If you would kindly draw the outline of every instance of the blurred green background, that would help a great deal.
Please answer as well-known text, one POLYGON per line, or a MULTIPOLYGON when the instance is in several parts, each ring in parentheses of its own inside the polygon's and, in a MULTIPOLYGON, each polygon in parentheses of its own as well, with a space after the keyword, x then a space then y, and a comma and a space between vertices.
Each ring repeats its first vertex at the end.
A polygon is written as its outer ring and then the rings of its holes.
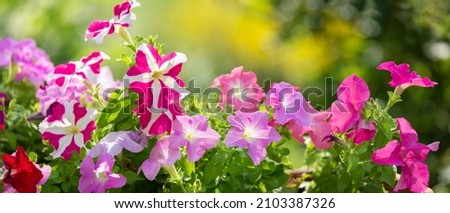
MULTIPOLYGON (((386 91, 391 90, 387 83, 390 79, 388 72, 381 72, 374 69, 380 62, 390 60, 409 63, 420 75, 429 77, 440 84, 433 88, 411 88, 402 94, 404 101, 391 109, 392 116, 402 116, 408 119, 417 131, 422 142, 442 141, 440 151, 429 155, 428 162, 431 171, 430 184, 436 192, 450 192, 450 84, 450 1, 446 0, 377 0, 189 0, 141 0, 142 7, 134 9, 138 19, 130 29, 132 35, 159 34, 159 42, 165 42, 165 52, 176 51, 185 53, 189 58, 180 77, 187 81, 194 78, 197 86, 207 87, 217 75, 227 73, 234 67, 242 65, 248 70, 256 71, 260 83, 269 78, 273 81, 285 81, 296 85, 303 89, 314 87, 325 90, 325 77, 333 77, 333 88, 337 87, 340 81, 351 73, 355 73, 364 78, 370 86, 372 97, 386 101, 386 91)), ((126 71, 125 64, 113 60, 120 57, 122 40, 116 35, 107 37, 102 45, 97 45, 92 41, 84 42, 83 37, 87 26, 93 19, 111 19, 113 6, 121 0, 2 0, 0 4, 0 37, 10 36, 16 39, 34 38, 40 47, 47 51, 55 65, 79 58, 99 49, 110 55, 112 60, 105 63, 113 69, 115 77, 120 79, 126 71)), ((334 98, 330 94, 321 96, 311 95, 312 103, 328 107, 334 98)), ((302 156, 291 156, 295 164, 302 156)))

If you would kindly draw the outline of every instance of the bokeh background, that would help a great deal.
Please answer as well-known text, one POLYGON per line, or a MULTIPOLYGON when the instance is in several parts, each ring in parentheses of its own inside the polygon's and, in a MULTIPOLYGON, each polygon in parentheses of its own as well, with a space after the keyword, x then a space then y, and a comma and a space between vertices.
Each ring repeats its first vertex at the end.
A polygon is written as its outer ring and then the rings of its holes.
MULTIPOLYGON (((428 162, 431 172, 430 184, 436 192, 450 192, 450 45, 450 1, 438 0, 285 0, 140 0, 143 6, 134 10, 138 19, 129 31, 133 35, 159 35, 158 41, 165 43, 165 52, 176 51, 185 53, 189 59, 181 75, 186 81, 194 78, 197 86, 207 87, 217 75, 227 73, 234 67, 242 65, 248 70, 256 72, 260 83, 270 78, 274 81, 285 81, 304 89, 311 87, 325 91, 325 77, 332 77, 333 85, 327 84, 328 88, 336 88, 341 80, 350 74, 355 73, 364 78, 370 86, 372 96, 386 102, 386 91, 391 90, 387 83, 390 78, 388 74, 374 69, 380 62, 390 60, 409 63, 420 75, 429 77, 439 83, 436 88, 409 88, 401 97, 405 100, 391 109, 393 116, 405 116, 416 129, 422 142, 442 141, 440 151, 429 155, 428 162)), ((10 36, 16 39, 34 38, 40 47, 47 51, 55 65, 80 58, 95 50, 102 50, 113 58, 107 63, 112 69, 116 78, 121 78, 127 69, 124 64, 115 60, 122 54, 121 40, 117 35, 107 37, 101 46, 92 41, 84 42, 83 37, 87 26, 93 19, 108 19, 112 17, 112 6, 122 1, 115 0, 2 0, 0 4, 0 37, 10 36)), ((326 95, 309 97, 313 104, 328 107, 334 98, 329 91, 326 95)), ((302 154, 291 153, 295 165, 300 165, 302 154)))

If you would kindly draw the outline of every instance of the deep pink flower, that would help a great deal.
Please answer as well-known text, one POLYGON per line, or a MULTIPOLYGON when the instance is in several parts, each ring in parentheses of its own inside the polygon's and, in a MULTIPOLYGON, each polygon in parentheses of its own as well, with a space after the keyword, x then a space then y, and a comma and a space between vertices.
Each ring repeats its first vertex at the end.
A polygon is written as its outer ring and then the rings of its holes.
POLYGON ((166 108, 168 103, 174 98, 184 98, 189 92, 184 88, 184 84, 181 79, 178 78, 178 75, 181 71, 181 67, 187 60, 186 56, 183 53, 173 52, 168 55, 160 55, 156 47, 146 44, 142 44, 138 49, 136 55, 136 65, 129 69, 124 78, 124 82, 129 83, 129 87, 135 92, 144 96, 148 100, 152 100, 151 106, 158 108, 166 108))
POLYGON ((87 109, 82 107, 80 103, 73 101, 62 103, 55 102, 52 106, 49 115, 39 125, 39 130, 42 134, 42 140, 48 140, 50 144, 54 147, 54 151, 50 154, 55 158, 62 157, 67 160, 71 157, 73 151, 79 152, 91 138, 91 132, 96 128, 94 119, 97 113, 95 109, 87 109))
POLYGON ((245 113, 243 112, 237 111, 235 116, 229 116, 228 121, 232 127, 227 134, 225 140, 226 145, 231 147, 236 146, 243 148, 248 148, 248 154, 253 161, 255 165, 259 165, 259 164, 266 156, 266 151, 265 147, 274 142, 281 140, 281 137, 277 131, 273 127, 269 126, 268 121, 268 117, 266 113, 262 112, 245 113))
POLYGON ((169 140, 171 141, 171 148, 175 149, 186 145, 187 156, 190 162, 194 162, 200 159, 204 155, 205 151, 211 149, 216 145, 220 138, 220 135, 214 130, 208 126, 208 122, 206 117, 199 115, 191 116, 182 115, 177 117, 174 122, 173 129, 174 133, 170 136, 169 140))
POLYGON ((375 137, 376 131, 376 127, 374 123, 374 122, 369 121, 371 122, 364 120, 366 119, 361 118, 356 125, 351 131, 347 133, 347 138, 351 138, 355 144, 359 144, 363 142, 371 140, 375 137))
POLYGON ((230 74, 221 75, 214 80, 211 87, 220 87, 221 91, 220 104, 221 108, 224 109, 226 105, 231 105, 235 109, 239 111, 253 112, 259 110, 259 104, 264 96, 262 88, 258 85, 257 80, 256 74, 250 71, 248 72, 243 72, 243 67, 241 66, 233 69, 230 74))
POLYGON ((156 144, 152 150, 148 159, 143 162, 140 168, 143 172, 145 176, 148 180, 154 180, 156 177, 161 167, 166 167, 174 165, 176 161, 181 158, 181 152, 179 148, 173 149, 170 148, 170 144, 169 137, 165 136, 158 140, 156 144))
POLYGON ((424 78, 419 75, 414 71, 411 72, 409 65, 404 63, 397 65, 392 61, 388 61, 380 64, 377 68, 379 70, 384 70, 390 72, 392 79, 389 83, 390 86, 394 88, 400 86, 403 90, 411 86, 428 87, 433 87, 438 84, 432 81, 428 78, 424 78))
POLYGON ((408 121, 404 118, 397 118, 398 128, 400 132, 401 140, 399 141, 395 140, 391 141, 384 147, 375 151, 372 155, 372 161, 382 165, 394 165, 402 168, 401 176, 394 189, 395 192, 407 189, 413 192, 423 192, 428 188, 429 172, 425 160, 430 150, 433 151, 437 151, 439 146, 439 141, 428 145, 423 144, 419 142, 417 132, 413 129, 408 121))
POLYGON ((128 0, 124 2, 115 6, 113 10, 115 16, 111 20, 107 21, 103 20, 96 20, 91 23, 88 27, 85 34, 84 39, 86 40, 90 39, 94 39, 96 43, 101 44, 105 36, 113 33, 117 31, 117 27, 125 27, 125 28, 129 27, 136 18, 135 14, 131 12, 131 9, 140 6, 140 3, 134 0, 128 0))
POLYGON ((104 153, 108 153, 110 155, 115 156, 122 152, 124 148, 129 151, 134 153, 138 153, 142 151, 146 147, 148 142, 147 137, 137 132, 129 131, 119 131, 117 132, 113 132, 109 133, 104 137, 90 150, 88 155, 94 158, 104 154, 104 153))
POLYGON ((266 94, 265 101, 266 106, 271 106, 274 110, 274 117, 279 124, 283 125, 292 120, 296 122, 298 125, 305 126, 309 126, 311 122, 311 112, 313 111, 306 100, 300 92, 290 84, 283 82, 279 83, 274 83, 268 93, 266 94))
POLYGON ((332 115, 329 122, 335 132, 341 133, 345 132, 355 125, 361 118, 361 117, 365 103, 369 100, 370 92, 368 86, 364 80, 360 78, 355 75, 351 75, 351 76, 345 79, 340 85, 337 90, 338 100, 333 103, 331 109, 332 115))
POLYGON ((115 162, 114 157, 106 153, 100 156, 95 164, 93 160, 90 156, 86 156, 82 162, 80 166, 80 170, 81 176, 79 182, 78 190, 83 193, 104 193, 106 190, 114 188, 119 188, 123 187, 126 183, 126 178, 120 174, 116 174, 112 172, 114 163, 115 162))

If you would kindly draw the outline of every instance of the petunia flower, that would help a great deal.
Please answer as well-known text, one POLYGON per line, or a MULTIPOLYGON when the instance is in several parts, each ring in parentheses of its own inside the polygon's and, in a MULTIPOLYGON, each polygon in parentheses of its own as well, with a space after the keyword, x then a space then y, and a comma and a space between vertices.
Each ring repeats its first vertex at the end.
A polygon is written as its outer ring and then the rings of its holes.
POLYGON ((109 155, 115 156, 122 152, 124 148, 129 151, 134 153, 138 153, 142 151, 147 145, 147 137, 136 132, 132 131, 119 131, 117 132, 113 132, 109 133, 104 137, 90 150, 88 155, 92 157, 92 158, 97 157, 107 152, 109 155))
POLYGON ((377 70, 384 70, 390 72, 392 79, 389 84, 392 88, 399 87, 403 89, 403 90, 411 86, 428 87, 433 87, 438 84, 432 81, 428 78, 424 78, 419 75, 414 71, 410 71, 410 65, 404 63, 397 65, 392 61, 387 61, 389 62, 384 62, 377 66, 377 70))
POLYGON ((271 106, 274 110, 274 117, 279 124, 283 125, 292 120, 296 122, 297 124, 302 126, 306 126, 310 125, 311 121, 311 114, 312 110, 309 104, 298 90, 291 85, 282 81, 281 83, 274 83, 271 87, 265 98, 265 102, 266 106, 271 106))
POLYGON ((310 128, 311 130, 309 133, 311 140, 315 146, 315 147, 319 149, 324 150, 328 149, 332 147, 334 143, 333 138, 333 134, 332 127, 329 123, 328 120, 330 116, 330 112, 317 112, 312 114, 312 120, 310 128))
POLYGON ((342 82, 338 88, 337 92, 338 100, 333 103, 331 107, 332 115, 329 122, 335 132, 341 133, 345 132, 355 125, 361 118, 361 117, 365 103, 369 100, 370 92, 368 86, 364 80, 360 78, 355 75, 351 75, 342 82))
POLYGON ((220 138, 220 135, 214 130, 208 126, 207 118, 203 116, 199 115, 191 116, 181 115, 176 118, 173 125, 173 133, 169 139, 171 142, 171 148, 176 149, 183 146, 186 146, 187 156, 190 162, 194 162, 200 159, 204 155, 205 151, 211 149, 216 145, 220 138))
MULTIPOLYGON (((151 137, 155 135, 160 135, 166 133, 172 133, 172 124, 176 117, 182 114, 182 110, 178 103, 170 103, 166 104, 165 108, 156 108, 150 105, 153 102, 150 96, 150 100, 146 100, 145 97, 141 97, 138 101, 137 107, 133 110, 139 117, 140 128, 142 132, 144 132, 147 136, 151 137)), ((170 99, 165 99, 168 100, 170 101, 170 99)))
POLYGON ((143 44, 139 46, 136 55, 136 65, 135 65, 129 69, 124 78, 124 82, 128 84, 133 91, 144 96, 146 100, 152 100, 151 106, 155 108, 167 108, 167 105, 173 97, 182 98, 190 93, 184 88, 184 84, 181 79, 178 78, 182 66, 187 60, 186 56, 183 53, 173 52, 168 55, 160 55, 157 48, 148 44, 143 44))
POLYGON ((115 162, 114 157, 106 153, 104 153, 98 158, 96 164, 90 156, 86 156, 83 160, 80 166, 80 170, 81 176, 79 182, 78 190, 82 193, 104 193, 106 190, 114 188, 119 188, 123 187, 126 183, 126 178, 122 175, 113 173, 112 171, 114 163, 115 162))
POLYGON ((47 54, 41 49, 37 47, 35 41, 31 39, 25 39, 20 41, 16 41, 10 38, 5 38, 0 41, 0 67, 7 67, 13 64, 17 66, 17 72, 14 77, 16 81, 27 80, 36 86, 43 84, 50 74, 54 67, 47 54))
POLYGON ((394 189, 394 192, 408 189, 413 192, 423 192, 428 188, 429 174, 428 167, 425 160, 430 150, 433 151, 437 151, 439 146, 439 142, 435 142, 428 145, 423 144, 419 142, 417 132, 413 129, 408 121, 404 118, 397 118, 398 128, 400 132, 401 140, 399 141, 395 140, 391 141, 384 147, 374 152, 371 157, 373 162, 383 165, 393 165, 401 167, 402 169, 401 175, 394 189))
POLYGON ((87 86, 83 82, 83 77, 77 76, 71 78, 67 80, 64 78, 55 79, 51 80, 45 85, 41 85, 37 91, 36 96, 39 100, 40 111, 42 115, 47 116, 49 110, 52 105, 57 102, 61 103, 73 101, 79 102, 81 97, 84 95, 87 96, 86 91, 88 90, 87 86))
POLYGON ((220 87, 221 91, 221 94, 219 106, 224 109, 226 105, 231 105, 235 109, 239 111, 253 112, 259 110, 259 104, 264 96, 262 88, 258 85, 256 75, 254 72, 243 72, 243 67, 241 66, 233 69, 230 74, 221 75, 214 80, 211 87, 220 87))
POLYGON ((51 169, 48 165, 41 168, 36 164, 31 161, 21 146, 18 146, 16 151, 13 155, 3 154, 2 158, 4 166, 6 170, 5 175, 2 181, 5 185, 4 188, 5 192, 11 193, 15 192, 24 193, 29 193, 38 192, 38 185, 44 184, 50 175, 51 169))
POLYGON ((5 128, 5 112, 6 104, 5 104, 7 99, 7 95, 5 93, 1 93, 0 91, 0 130, 4 130, 5 128))
POLYGON ((55 158, 62 157, 66 160, 70 159, 73 151, 79 152, 91 138, 91 133, 96 127, 94 118, 98 112, 94 109, 85 109, 79 102, 71 101, 62 104, 57 102, 53 104, 50 110, 51 112, 39 125, 39 130, 42 134, 42 139, 47 141, 54 147, 54 151, 50 154, 55 158))
POLYGON ((366 121, 365 119, 361 118, 350 132, 347 133, 347 138, 351 138, 355 144, 359 144, 363 142, 368 141, 374 138, 376 133, 376 127, 374 122, 370 121, 366 121))
POLYGON ((113 10, 114 16, 111 20, 107 21, 103 20, 96 20, 91 23, 88 27, 85 34, 84 39, 87 40, 93 38, 97 44, 101 44, 105 36, 116 32, 118 28, 123 27, 128 28, 136 18, 135 14, 130 11, 134 8, 140 6, 140 3, 134 0, 127 0, 120 4, 114 6, 113 10))
POLYGON ((170 148, 170 143, 169 138, 170 137, 166 136, 159 139, 156 144, 152 150, 148 159, 144 161, 139 169, 143 171, 145 177, 149 180, 154 180, 162 167, 169 167, 174 165, 176 161, 181 158, 181 152, 179 148, 174 149, 170 148))
POLYGON ((289 130, 291 134, 291 136, 301 144, 302 144, 305 142, 304 135, 311 131, 311 130, 310 126, 304 126, 298 125, 293 119, 286 124, 286 126, 289 130))
POLYGON ((74 61, 64 64, 58 65, 55 69, 53 73, 52 79, 56 79, 56 81, 64 81, 64 88, 66 88, 71 78, 80 77, 87 80, 91 84, 96 84, 98 80, 98 75, 100 74, 102 62, 106 59, 109 59, 109 56, 102 52, 96 51, 87 56, 80 59, 80 61, 74 61))
POLYGON ((243 148, 248 148, 248 154, 256 166, 266 157, 266 148, 270 143, 281 140, 281 137, 277 131, 273 127, 269 126, 268 121, 268 117, 266 113, 262 112, 245 113, 243 112, 237 111, 235 116, 229 116, 228 121, 232 127, 227 134, 225 140, 226 145, 231 147, 236 146, 243 148))

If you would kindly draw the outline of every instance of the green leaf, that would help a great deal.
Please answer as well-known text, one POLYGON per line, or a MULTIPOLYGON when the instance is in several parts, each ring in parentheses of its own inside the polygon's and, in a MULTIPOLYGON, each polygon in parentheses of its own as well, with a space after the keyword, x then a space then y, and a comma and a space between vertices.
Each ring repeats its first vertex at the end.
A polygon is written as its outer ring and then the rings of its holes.
POLYGON ((135 183, 135 182, 140 180, 144 180, 145 179, 134 172, 132 171, 126 171, 122 173, 125 177, 127 180, 127 184, 131 184, 135 183))
POLYGON ((38 158, 38 156, 34 151, 33 153, 32 151, 28 153, 28 156, 30 160, 31 161, 36 163, 38 158))
POLYGON ((382 181, 386 183, 391 187, 394 187, 396 180, 396 172, 394 167, 390 166, 382 166, 380 167, 381 172, 381 176, 378 178, 382 181))
POLYGON ((345 192, 345 189, 349 186, 350 182, 351 182, 350 177, 348 173, 343 173, 338 176, 338 181, 337 179, 338 183, 337 184, 338 192, 345 192))
POLYGON ((347 159, 347 165, 348 163, 347 172, 349 172, 353 170, 351 169, 355 169, 359 162, 359 156, 355 154, 349 154, 348 158, 347 159))
POLYGON ((212 158, 207 164, 205 168, 205 173, 203 178, 206 184, 207 184, 214 180, 221 175, 222 175, 226 158, 226 154, 222 152, 220 152, 215 155, 212 158))
POLYGON ((272 188, 276 188, 280 186, 281 185, 279 181, 274 177, 270 177, 262 179, 262 181, 266 186, 270 186, 272 188))

